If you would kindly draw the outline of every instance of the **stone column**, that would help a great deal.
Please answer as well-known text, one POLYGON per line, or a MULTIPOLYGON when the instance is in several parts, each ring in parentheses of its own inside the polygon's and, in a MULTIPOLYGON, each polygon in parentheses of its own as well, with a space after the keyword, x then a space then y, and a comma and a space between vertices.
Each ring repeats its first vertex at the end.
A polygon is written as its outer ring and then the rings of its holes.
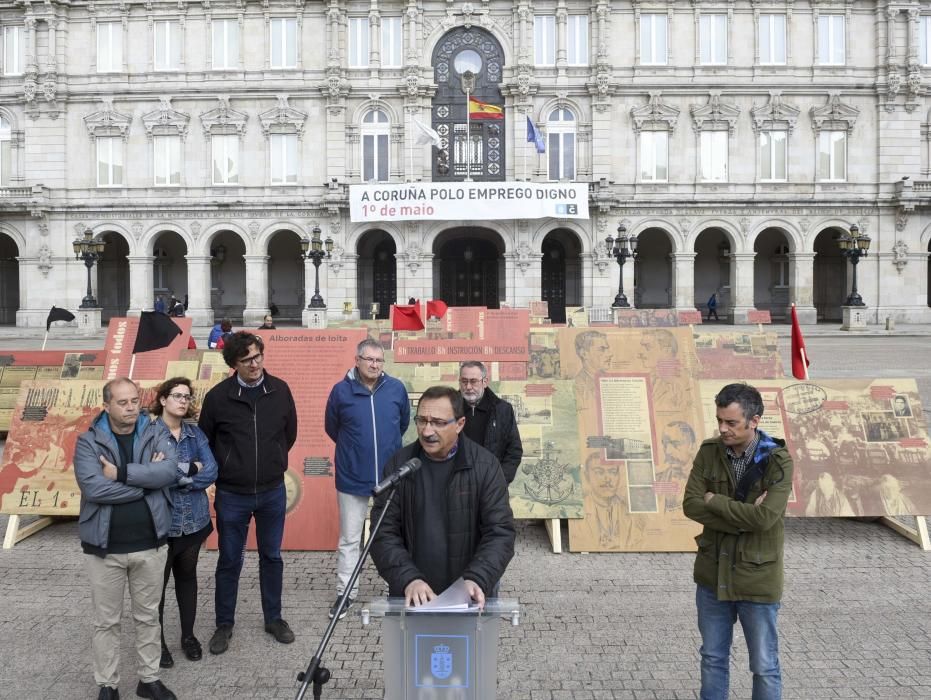
POLYGON ((634 308, 636 299, 634 279, 635 281, 635 259, 629 258, 625 263, 622 269, 623 275, 623 285, 624 293, 630 304, 631 308, 634 308))
POLYGON ((732 301, 729 313, 729 319, 732 324, 746 324, 749 311, 754 310, 754 260, 757 253, 731 253, 731 269, 730 273, 732 301))
POLYGON ((140 256, 128 256, 129 268, 129 280, 130 294, 128 316, 137 316, 143 311, 152 310, 154 303, 154 258, 148 254, 140 256))
POLYGON ((673 301, 675 309, 681 311, 695 311, 694 290, 694 267, 696 255, 695 251, 675 253, 671 255, 673 262, 673 301))
POLYGON ((187 282, 188 294, 188 303, 187 316, 192 318, 194 326, 212 326, 215 322, 215 316, 211 304, 211 257, 207 255, 186 255, 188 278, 187 282))
POLYGON ((265 315, 268 311, 268 264, 269 256, 264 255, 245 255, 246 291, 246 303, 243 313, 243 324, 248 327, 260 325, 265 315))
MULTIPOLYGON (((789 253, 789 268, 790 284, 789 295, 790 303, 796 304, 796 311, 800 324, 815 324, 817 320, 817 313, 813 301, 814 260, 815 256, 814 252, 789 253)), ((788 308, 786 312, 788 318, 790 313, 788 308)))

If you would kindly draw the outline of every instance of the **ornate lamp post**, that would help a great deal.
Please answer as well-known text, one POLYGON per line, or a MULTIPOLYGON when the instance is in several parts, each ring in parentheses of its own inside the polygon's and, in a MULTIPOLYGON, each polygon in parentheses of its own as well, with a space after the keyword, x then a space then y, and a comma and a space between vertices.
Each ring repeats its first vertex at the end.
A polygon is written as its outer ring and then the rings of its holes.
POLYGON ((314 226, 312 230, 312 237, 309 239, 305 237, 301 241, 302 258, 311 260, 315 268, 315 292, 310 301, 307 309, 315 309, 326 308, 325 301, 320 294, 319 283, 319 268, 323 259, 331 257, 334 241, 328 236, 324 242, 320 237, 321 231, 320 226, 314 226))
POLYGON ((76 238, 72 244, 76 259, 83 261, 87 271, 87 291, 79 308, 84 309, 98 308, 98 303, 92 293, 91 270, 95 263, 101 258, 105 245, 103 240, 95 240, 93 232, 90 228, 84 230, 83 238, 76 238))
POLYGON ((628 258, 637 259, 637 237, 632 235, 629 238, 626 234, 626 226, 620 224, 617 229, 618 237, 614 238, 609 235, 605 240, 609 255, 615 258, 620 268, 618 292, 611 308, 629 308, 630 305, 623 289, 623 266, 628 258))
POLYGON ((857 290, 857 266, 860 258, 868 255, 871 239, 866 233, 861 234, 857 225, 853 224, 850 228, 850 234, 843 233, 838 240, 838 245, 843 256, 853 264, 853 276, 851 292, 844 302, 844 306, 866 306, 857 290))

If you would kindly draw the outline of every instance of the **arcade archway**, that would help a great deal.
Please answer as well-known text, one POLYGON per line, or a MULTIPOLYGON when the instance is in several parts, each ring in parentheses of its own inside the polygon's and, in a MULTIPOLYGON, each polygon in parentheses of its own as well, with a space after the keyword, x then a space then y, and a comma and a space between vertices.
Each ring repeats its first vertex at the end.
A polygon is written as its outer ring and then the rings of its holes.
POLYGON ((7 235, 0 233, 0 325, 16 325, 16 315, 20 305, 18 251, 15 241, 7 235))
POLYGON ((357 301, 360 313, 365 318, 371 317, 372 303, 378 303, 378 312, 374 317, 384 319, 389 317, 390 306, 397 303, 397 276, 396 245, 393 238, 384 230, 371 230, 361 236, 357 245, 357 301))
POLYGON ((450 306, 485 306, 489 308, 499 308, 501 299, 506 299, 504 242, 494 230, 471 227, 459 227, 444 231, 436 240, 433 247, 434 257, 434 296, 445 301, 450 306))

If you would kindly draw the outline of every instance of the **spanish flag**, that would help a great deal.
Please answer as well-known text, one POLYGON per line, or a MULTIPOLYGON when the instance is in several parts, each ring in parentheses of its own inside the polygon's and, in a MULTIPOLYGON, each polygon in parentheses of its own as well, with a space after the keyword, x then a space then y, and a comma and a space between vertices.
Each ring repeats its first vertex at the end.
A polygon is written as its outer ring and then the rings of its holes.
POLYGON ((469 113, 470 119, 480 119, 491 120, 504 119, 503 110, 501 107, 481 102, 475 98, 469 97, 469 113))

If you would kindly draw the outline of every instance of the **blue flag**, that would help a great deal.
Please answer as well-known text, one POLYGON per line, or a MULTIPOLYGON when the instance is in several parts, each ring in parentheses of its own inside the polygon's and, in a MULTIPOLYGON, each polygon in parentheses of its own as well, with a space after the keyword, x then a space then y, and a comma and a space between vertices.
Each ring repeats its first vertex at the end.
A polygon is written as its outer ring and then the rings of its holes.
POLYGON ((538 153, 545 153, 545 140, 543 135, 527 115, 527 142, 533 142, 538 153))

